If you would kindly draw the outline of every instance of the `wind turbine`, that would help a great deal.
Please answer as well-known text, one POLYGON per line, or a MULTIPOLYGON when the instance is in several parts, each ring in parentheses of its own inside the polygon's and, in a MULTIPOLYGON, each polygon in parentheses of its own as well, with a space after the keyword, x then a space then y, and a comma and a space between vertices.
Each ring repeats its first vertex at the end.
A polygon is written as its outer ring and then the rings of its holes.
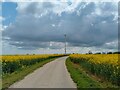
POLYGON ((65 55, 66 53, 66 36, 68 35, 64 34, 65 40, 65 55))

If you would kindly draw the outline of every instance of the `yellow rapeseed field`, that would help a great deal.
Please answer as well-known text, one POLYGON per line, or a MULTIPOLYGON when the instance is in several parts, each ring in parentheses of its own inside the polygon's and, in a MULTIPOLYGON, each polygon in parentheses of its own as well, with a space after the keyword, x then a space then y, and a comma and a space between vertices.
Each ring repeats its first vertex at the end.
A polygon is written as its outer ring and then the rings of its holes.
POLYGON ((38 63, 44 60, 52 58, 57 57, 63 56, 63 54, 45 54, 41 55, 10 55, 0 56, 0 58, 2 58, 0 62, 2 62, 2 73, 5 74, 14 72, 22 68, 24 68, 32 65, 36 63, 38 63))
POLYGON ((95 54, 97 55, 89 54, 88 55, 82 54, 74 54, 76 55, 72 54, 74 55, 70 55, 70 57, 78 59, 81 58, 85 60, 90 60, 88 61, 96 64, 100 64, 104 63, 111 64, 114 66, 115 65, 116 66, 117 64, 117 67, 119 63, 118 62, 118 54, 95 54))
POLYGON ((118 54, 86 54, 88 55, 84 54, 72 54, 71 56, 70 54, 70 59, 72 62, 80 64, 81 66, 87 69, 94 74, 100 76, 101 78, 101 76, 105 79, 109 81, 110 81, 115 84, 120 85, 120 64, 119 57, 120 55, 118 54))

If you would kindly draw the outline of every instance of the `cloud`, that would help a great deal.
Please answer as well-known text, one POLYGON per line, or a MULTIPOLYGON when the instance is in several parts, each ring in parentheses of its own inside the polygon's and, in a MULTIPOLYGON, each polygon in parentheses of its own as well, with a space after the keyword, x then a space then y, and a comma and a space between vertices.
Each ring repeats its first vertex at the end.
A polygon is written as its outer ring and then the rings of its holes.
POLYGON ((117 20, 115 20, 117 13, 117 8, 116 4, 109 3, 105 2, 100 3, 88 2, 90 3, 85 2, 75 3, 76 2, 71 3, 65 2, 48 2, 34 3, 36 2, 25 3, 21 2, 23 3, 18 3, 17 12, 18 10, 18 15, 16 18, 15 22, 10 25, 4 29, 3 34, 3 40, 6 40, 11 45, 15 46, 20 49, 33 49, 44 48, 59 49, 64 47, 64 34, 67 34, 67 42, 69 47, 106 47, 110 45, 103 46, 107 43, 110 43, 118 39, 118 29, 117 20))
MULTIPOLYGON (((68 3, 73 2, 119 2, 119 0, 74 0, 76 1, 72 0, 60 0, 62 2, 70 2, 68 3)), ((59 1, 59 0, 1 0, 4 2, 54 2, 59 1)))
POLYGON ((110 49, 114 49, 117 48, 118 50, 118 41, 117 40, 112 42, 106 43, 104 44, 104 48, 110 49))

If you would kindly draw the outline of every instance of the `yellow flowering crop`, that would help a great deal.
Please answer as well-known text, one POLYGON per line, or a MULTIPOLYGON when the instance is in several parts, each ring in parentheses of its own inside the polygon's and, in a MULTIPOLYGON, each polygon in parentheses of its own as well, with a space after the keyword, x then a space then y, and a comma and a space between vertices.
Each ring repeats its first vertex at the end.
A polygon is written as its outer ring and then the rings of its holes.
POLYGON ((2 60, 0 62, 2 62, 2 70, 3 74, 10 73, 14 72, 19 69, 30 66, 36 63, 38 63, 44 60, 52 58, 57 57, 63 56, 63 54, 44 54, 46 55, 42 54, 44 55, 10 55, 0 56, 1 59, 2 57, 2 60))
POLYGON ((115 84, 120 85, 120 67, 119 54, 86 54, 88 55, 84 54, 72 54, 71 56, 70 54, 70 59, 72 62, 80 64, 81 66, 87 69, 94 74, 100 76, 105 77, 103 78, 107 80, 110 81, 115 84))

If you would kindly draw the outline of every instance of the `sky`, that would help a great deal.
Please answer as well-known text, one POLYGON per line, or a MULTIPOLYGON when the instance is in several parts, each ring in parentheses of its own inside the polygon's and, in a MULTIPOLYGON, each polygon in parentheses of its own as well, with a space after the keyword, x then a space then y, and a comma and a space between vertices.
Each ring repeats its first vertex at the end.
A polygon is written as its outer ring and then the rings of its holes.
POLYGON ((46 0, 39 2, 17 2, 13 1, 7 2, 5 1, 1 3, 0 2, 2 14, 0 14, 0 20, 2 21, 2 25, 0 25, 0 33, 2 33, 2 37, 1 41, 2 45, 2 54, 38 54, 59 53, 64 53, 65 40, 64 35, 65 34, 68 36, 66 37, 67 43, 67 53, 87 53, 89 50, 93 52, 100 52, 117 51, 118 49, 118 3, 116 2, 86 2, 75 0, 77 1, 68 0, 62 1, 58 0, 50 1, 44 1, 46 0))

